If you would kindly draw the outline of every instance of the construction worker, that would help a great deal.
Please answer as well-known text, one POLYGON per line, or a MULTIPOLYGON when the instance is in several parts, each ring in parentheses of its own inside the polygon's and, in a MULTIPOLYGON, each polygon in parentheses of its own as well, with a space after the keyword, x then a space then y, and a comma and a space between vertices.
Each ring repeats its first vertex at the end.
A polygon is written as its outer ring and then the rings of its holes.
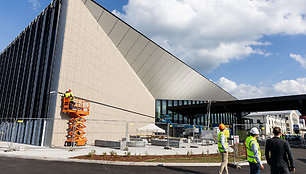
POLYGON ((285 140, 285 135, 282 133, 280 137, 280 138, 285 140))
POLYGON ((71 89, 67 89, 64 95, 64 97, 69 98, 70 98, 69 103, 69 109, 73 109, 72 108, 74 104, 74 96, 72 92, 71 93, 71 89))
POLYGON ((225 125, 221 123, 219 126, 220 132, 218 134, 218 149, 222 156, 222 161, 221 166, 219 172, 219 174, 222 174, 224 169, 225 169, 226 174, 228 174, 228 169, 227 165, 228 161, 228 146, 227 137, 224 135, 225 125))
POLYGON ((259 133, 259 132, 258 128, 254 127, 250 130, 250 135, 246 140, 247 155, 247 159, 249 163, 250 167, 250 174, 258 174, 260 173, 260 169, 263 170, 264 168, 261 161, 261 156, 260 147, 258 143, 256 138, 258 137, 259 133))

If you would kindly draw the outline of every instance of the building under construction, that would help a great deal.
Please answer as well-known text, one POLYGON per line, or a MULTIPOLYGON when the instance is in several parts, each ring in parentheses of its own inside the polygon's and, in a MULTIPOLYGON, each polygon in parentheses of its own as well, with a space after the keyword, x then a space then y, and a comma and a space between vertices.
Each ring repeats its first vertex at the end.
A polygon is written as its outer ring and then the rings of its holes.
MULTIPOLYGON (((32 21, 0 55, 0 118, 1 140, 37 145, 52 146, 63 146, 69 139, 67 129, 75 127, 69 125, 70 119, 75 116, 70 114, 74 112, 86 120, 86 128, 80 124, 82 131, 86 131, 86 142, 92 144, 96 139, 113 140, 118 140, 126 136, 126 124, 100 124, 99 120, 115 120, 134 123, 127 131, 133 132, 145 124, 158 122, 161 114, 170 115, 172 122, 180 124, 205 124, 205 114, 194 116, 178 114, 167 109, 167 107, 184 106, 206 102, 210 100, 217 101, 229 101, 237 99, 212 82, 126 23, 92 0, 54 0, 43 12, 32 21), (67 88, 71 89, 76 97, 90 103, 89 112, 83 110, 84 106, 73 106, 79 111, 64 111, 63 99, 61 95, 67 88)), ((215 116, 216 122, 225 121, 229 124, 235 121, 234 115, 226 113, 221 113, 215 116)), ((73 120, 78 123, 83 120, 73 120)))

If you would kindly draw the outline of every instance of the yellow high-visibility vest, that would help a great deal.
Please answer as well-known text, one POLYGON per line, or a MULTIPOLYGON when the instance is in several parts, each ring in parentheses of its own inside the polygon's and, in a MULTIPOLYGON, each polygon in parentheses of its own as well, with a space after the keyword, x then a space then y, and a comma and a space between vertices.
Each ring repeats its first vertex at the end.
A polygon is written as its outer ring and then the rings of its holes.
POLYGON ((70 93, 65 93, 65 97, 68 98, 69 97, 70 98, 70 102, 74 100, 74 96, 72 92, 68 92, 70 93))
POLYGON ((256 161, 254 153, 252 148, 252 144, 255 143, 257 146, 258 147, 259 159, 261 159, 261 156, 260 147, 257 141, 253 136, 249 136, 246 140, 247 156, 247 160, 250 162, 254 163, 258 163, 258 161, 256 161))
POLYGON ((221 152, 225 152, 225 148, 224 150, 223 147, 221 144, 221 136, 223 135, 225 138, 225 146, 226 150, 228 147, 227 138, 224 134, 224 133, 220 131, 218 135, 218 150, 221 152))

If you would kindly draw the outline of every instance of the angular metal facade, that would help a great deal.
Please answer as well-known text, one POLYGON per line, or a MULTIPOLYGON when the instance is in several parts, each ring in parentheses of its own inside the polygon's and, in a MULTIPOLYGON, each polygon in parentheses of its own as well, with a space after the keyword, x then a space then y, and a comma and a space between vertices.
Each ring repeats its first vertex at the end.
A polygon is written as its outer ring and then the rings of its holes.
POLYGON ((56 34, 60 8, 60 0, 55 0, 15 39, 0 55, 0 131, 1 133, 0 140, 37 145, 42 145, 43 129, 45 126, 47 115, 50 96, 50 90, 53 68, 56 34))
POLYGON ((235 97, 196 71, 169 52, 132 27, 104 8, 93 0, 83 0, 85 5, 92 15, 127 61, 139 78, 150 92, 155 99, 176 100, 202 100, 206 101, 210 100, 217 101, 224 101, 237 100, 235 97))

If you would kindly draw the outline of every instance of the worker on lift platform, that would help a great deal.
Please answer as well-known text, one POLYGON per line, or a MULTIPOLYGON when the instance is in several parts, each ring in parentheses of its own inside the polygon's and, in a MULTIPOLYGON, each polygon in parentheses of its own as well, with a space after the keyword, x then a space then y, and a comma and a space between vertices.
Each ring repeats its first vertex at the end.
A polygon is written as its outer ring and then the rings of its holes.
POLYGON ((69 98, 70 98, 69 105, 69 109, 71 109, 71 111, 74 105, 74 96, 72 92, 71 93, 71 89, 67 89, 64 95, 64 97, 69 98))

